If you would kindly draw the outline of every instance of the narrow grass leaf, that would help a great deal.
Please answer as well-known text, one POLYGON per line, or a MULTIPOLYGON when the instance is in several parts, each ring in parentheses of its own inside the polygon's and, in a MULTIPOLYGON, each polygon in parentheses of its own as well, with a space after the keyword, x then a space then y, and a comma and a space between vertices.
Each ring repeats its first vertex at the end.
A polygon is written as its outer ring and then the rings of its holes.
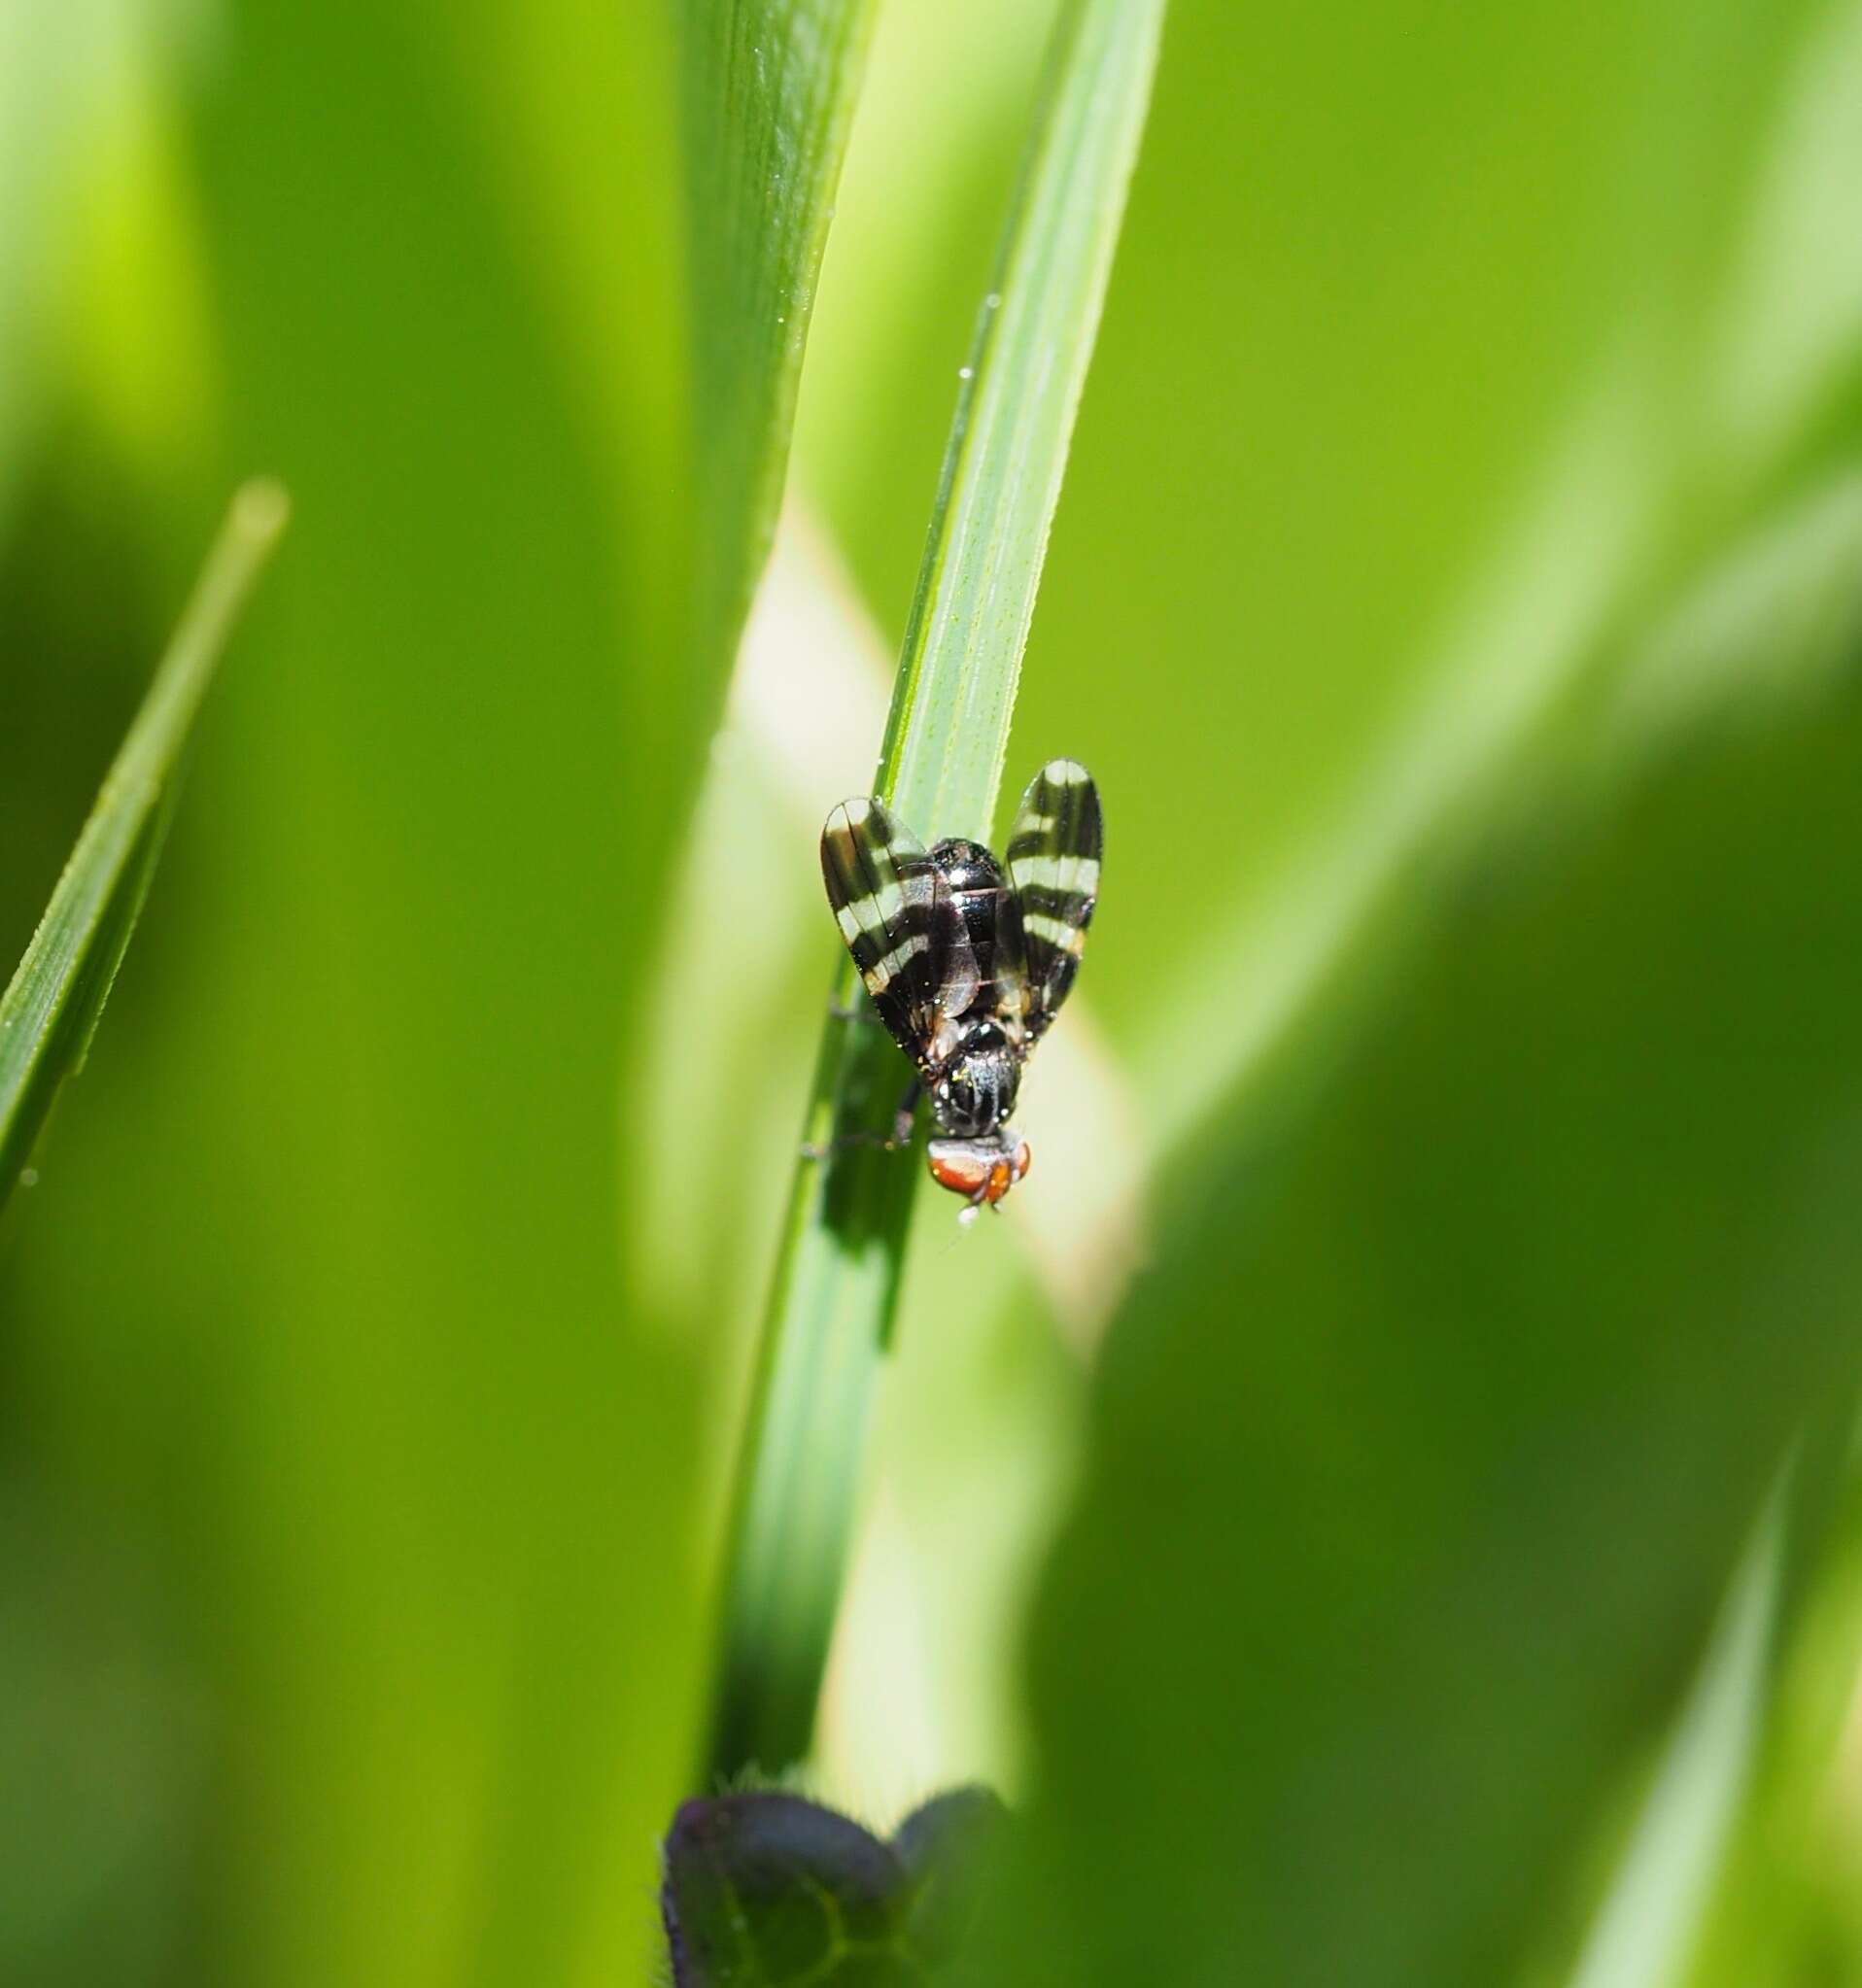
POLYGON ((190 729, 238 613, 287 520, 282 489, 257 482, 240 491, 165 658, 127 735, 31 943, 0 1002, 0 1206, 11 1196, 65 1079, 81 1070, 93 1031, 134 929, 170 815, 190 729))
POLYGON ((963 369, 956 415, 907 634, 879 771, 879 793, 922 834, 985 836, 991 824, 1027 634, 1143 125, 1163 15, 1163 0, 1079 0, 1059 20, 1033 149, 1026 162, 997 287, 983 301, 972 358, 963 369))
MULTIPOLYGON (((995 284, 984 301, 961 391, 875 785, 920 838, 987 834, 997 795, 1027 630, 1147 106, 1162 15, 1162 0, 1076 0, 1061 17, 995 284)), ((799 1165, 767 1318, 727 1565, 711 1771, 727 1774, 753 1761, 773 1768, 807 1752, 861 1482, 871 1393, 895 1306, 918 1170, 908 1157, 845 1143, 888 1125, 908 1073, 871 1014, 845 959, 835 975, 835 1007, 855 1019, 827 1022, 807 1114, 807 1142, 831 1156, 799 1165)))

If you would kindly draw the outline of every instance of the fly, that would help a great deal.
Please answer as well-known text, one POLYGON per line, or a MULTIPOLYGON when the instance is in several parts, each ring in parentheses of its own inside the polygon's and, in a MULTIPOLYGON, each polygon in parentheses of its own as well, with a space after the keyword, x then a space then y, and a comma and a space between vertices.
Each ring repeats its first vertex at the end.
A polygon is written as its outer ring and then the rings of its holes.
POLYGON ((939 1184, 965 1197, 972 1210, 996 1205, 1029 1170, 1029 1145, 1010 1124, 1024 1065, 1074 984, 1096 902, 1104 833, 1095 782, 1077 761, 1056 758, 1042 768, 1022 796, 1003 860, 969 839, 945 839, 927 850, 875 797, 848 800, 831 812, 821 836, 822 874, 839 928, 882 1022, 915 1068, 916 1079, 899 1115, 907 1128, 921 1091, 928 1098, 939 1130, 926 1148, 929 1170, 939 1184))

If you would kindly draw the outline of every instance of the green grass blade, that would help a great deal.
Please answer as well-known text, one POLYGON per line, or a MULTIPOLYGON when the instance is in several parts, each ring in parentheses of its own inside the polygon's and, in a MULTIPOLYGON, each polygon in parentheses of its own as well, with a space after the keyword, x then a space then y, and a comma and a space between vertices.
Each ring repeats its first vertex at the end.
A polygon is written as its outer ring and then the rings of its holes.
POLYGON ((802 357, 873 12, 872 0, 687 0, 681 11, 690 230, 695 430, 701 516, 707 525, 696 553, 700 654, 729 661, 772 540, 787 460, 802 357))
POLYGON ((878 789, 905 819, 929 835, 986 835, 993 815, 1022 656, 1144 119, 1163 12, 1162 0, 1082 0, 1063 14, 996 289, 985 299, 959 400, 882 749, 878 789))
MULTIPOLYGON (((1161 0, 1079 0, 1062 15, 996 282, 984 304, 959 400, 881 752, 876 786, 921 837, 986 834, 994 810, 1028 625, 1148 102, 1162 14, 1161 0)), ((829 1162, 799 1166, 766 1323, 726 1569, 711 1772, 728 1775, 753 1761, 774 1768, 806 1753, 848 1548, 873 1388, 893 1313, 919 1169, 908 1156, 843 1147, 829 1162)), ((875 1026, 829 1020, 817 1063, 805 1135, 814 1145, 887 1124, 907 1075, 891 1044, 875 1026)), ((845 960, 834 980, 838 1005, 849 1007, 858 989, 845 960)))
POLYGON ((10 1197, 66 1078, 80 1072, 97 1021, 136 924, 170 814, 190 731, 236 618, 286 523, 287 505, 280 487, 257 482, 239 493, 166 655, 114 763, 39 927, 0 1003, 0 1206, 10 1197))

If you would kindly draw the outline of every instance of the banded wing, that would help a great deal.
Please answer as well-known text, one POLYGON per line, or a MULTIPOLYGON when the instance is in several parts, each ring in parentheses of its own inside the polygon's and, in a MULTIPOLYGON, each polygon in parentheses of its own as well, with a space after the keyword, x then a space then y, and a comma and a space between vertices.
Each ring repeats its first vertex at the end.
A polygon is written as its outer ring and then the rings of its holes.
POLYGON ((821 860, 827 894, 843 938, 883 1022, 902 1049, 916 1063, 940 1061, 954 1038, 954 1022, 979 992, 978 969, 965 925, 944 876, 915 839, 874 798, 845 801, 830 813, 821 838, 821 860))
POLYGON ((1102 817, 1096 788, 1086 769, 1074 760, 1056 759, 1044 766, 1024 792, 1006 850, 1006 868, 1019 912, 1029 1003, 1026 1024, 1031 1043, 1043 1033, 1072 987, 1096 902, 1103 839, 1102 817))

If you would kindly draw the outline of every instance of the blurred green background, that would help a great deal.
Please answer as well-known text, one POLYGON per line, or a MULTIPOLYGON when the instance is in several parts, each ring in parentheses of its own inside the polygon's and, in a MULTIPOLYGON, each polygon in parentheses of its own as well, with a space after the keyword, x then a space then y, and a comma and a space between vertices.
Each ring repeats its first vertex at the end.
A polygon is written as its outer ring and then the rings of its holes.
MULTIPOLYGON (((1287 11, 1178 0, 1028 654, 1008 785, 1065 751, 1101 780, 1111 861, 1083 992, 1030 1080, 1037 1169, 1004 1219, 964 1238, 922 1209, 811 1785, 880 1824, 942 1785, 984 1777, 1027 1810, 1017 1979, 1823 1984, 1862 1980, 1861 1532, 1845 1466, 1858 1343, 1858 447, 1862 440, 1862 9, 1802 0, 1455 10, 1406 0, 1287 11)), ((234 480, 261 468, 290 485, 294 525, 206 712, 181 819, 90 1064, 0 1241, 0 1982, 603 1982, 652 1979, 654 1849, 697 1744, 718 1514, 832 950, 812 846, 825 808, 868 781, 956 384, 1026 125, 1048 7, 880 0, 804 371, 785 522, 723 724, 699 575, 729 521, 703 455, 705 242, 685 202, 677 42, 700 13, 634 1, 8 0, 0 6, 0 958, 22 950, 234 480)))

